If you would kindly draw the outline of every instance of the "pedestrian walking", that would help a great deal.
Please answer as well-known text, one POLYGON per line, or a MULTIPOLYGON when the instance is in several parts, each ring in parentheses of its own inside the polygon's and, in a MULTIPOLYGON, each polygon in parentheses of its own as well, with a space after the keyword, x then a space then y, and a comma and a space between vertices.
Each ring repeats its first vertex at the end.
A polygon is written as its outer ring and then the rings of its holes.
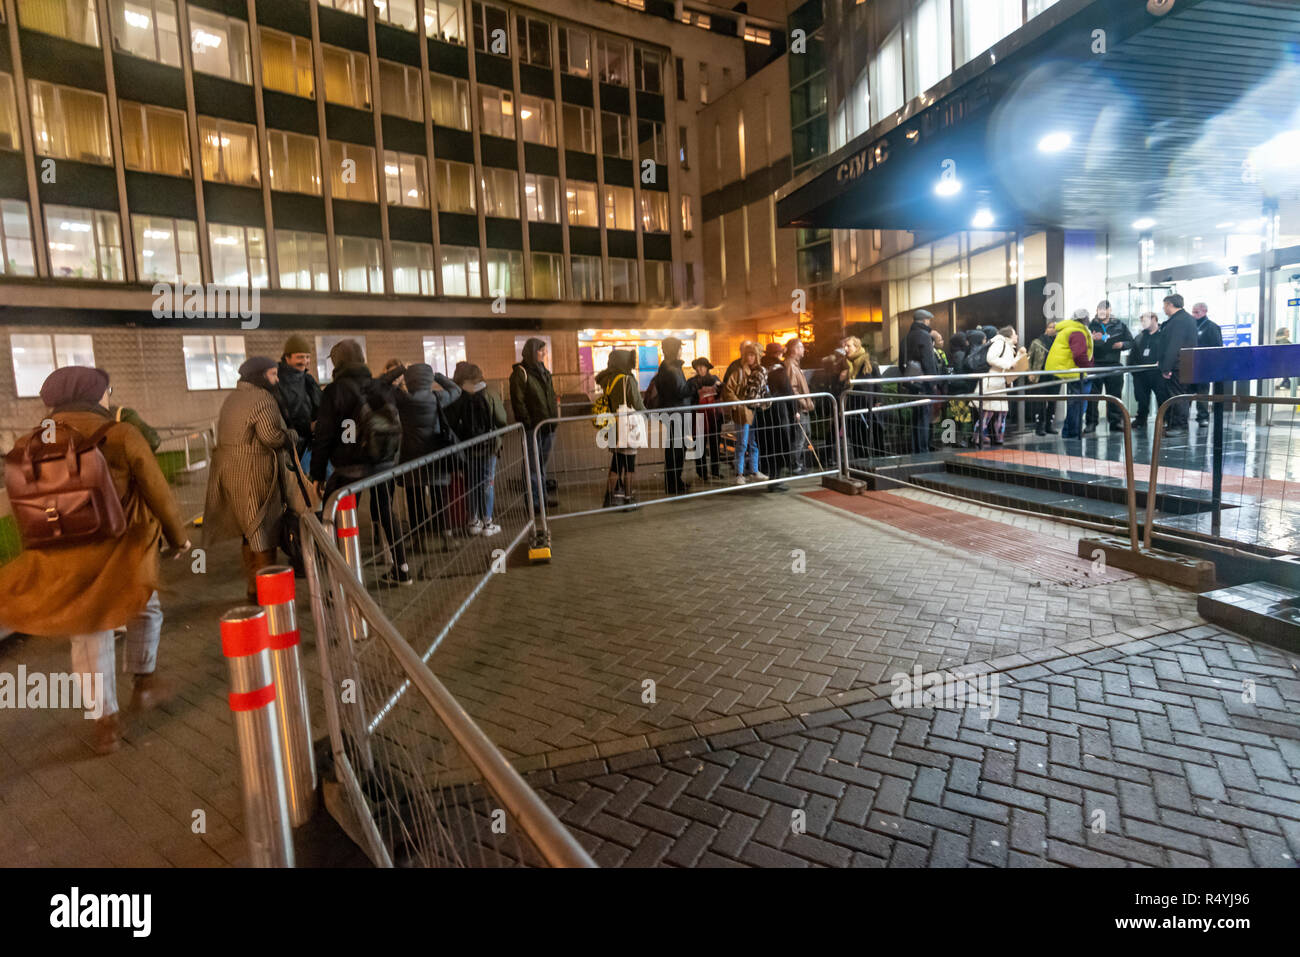
POLYGON ((205 547, 236 537, 240 538, 247 597, 250 603, 257 602, 256 575, 260 570, 275 563, 286 505, 281 482, 282 467, 281 452, 296 447, 296 436, 284 423, 277 398, 278 368, 275 360, 265 357, 251 357, 241 365, 235 390, 224 400, 218 417, 216 446, 206 492, 203 529, 205 547))
POLYGON ((554 423, 542 424, 547 419, 558 417, 558 404, 551 372, 547 365, 548 351, 545 340, 533 336, 524 343, 520 362, 513 364, 509 382, 511 406, 516 421, 522 423, 528 432, 536 435, 536 454, 530 475, 534 512, 540 511, 543 500, 547 508, 558 508, 559 503, 547 490, 546 467, 554 441, 554 423))
POLYGON ((1084 380, 1079 371, 1065 371, 1092 368, 1094 343, 1086 308, 1074 311, 1072 318, 1056 322, 1056 335, 1045 362, 1045 370, 1066 383, 1067 401, 1066 419, 1060 435, 1065 439, 1081 439, 1085 400, 1067 397, 1088 395, 1091 390, 1091 382, 1084 380))
POLYGON ((739 359, 729 367, 728 373, 724 379, 722 396, 724 402, 744 401, 748 404, 729 407, 729 418, 736 428, 736 485, 745 485, 747 480, 767 481, 768 476, 759 470, 759 451, 755 426, 756 400, 764 398, 768 395, 767 375, 761 363, 757 343, 751 340, 741 342, 739 359))
POLYGON ((124 670, 134 676, 131 711, 155 707, 174 693, 174 685, 156 672, 163 617, 159 597, 159 543, 164 536, 177 558, 190 553, 190 543, 164 476, 146 439, 134 425, 114 422, 108 411, 109 375, 101 369, 67 365, 48 375, 39 395, 56 427, 52 436, 43 425, 21 438, 6 456, 6 484, 25 547, 14 559, 0 567, 0 627, 34 636, 70 638, 72 671, 78 675, 87 707, 96 699, 95 677, 103 676, 92 740, 93 751, 103 755, 119 749, 125 727, 118 709, 115 629, 126 627, 124 670), (89 476, 94 468, 89 459, 100 454, 111 482, 111 492, 121 509, 121 524, 116 529, 104 520, 95 534, 71 544, 56 544, 45 539, 51 527, 75 516, 50 515, 49 506, 26 498, 17 473, 30 469, 34 482, 50 459, 66 462, 70 442, 80 475, 89 476), (39 528, 29 528, 23 520, 26 513, 39 528))

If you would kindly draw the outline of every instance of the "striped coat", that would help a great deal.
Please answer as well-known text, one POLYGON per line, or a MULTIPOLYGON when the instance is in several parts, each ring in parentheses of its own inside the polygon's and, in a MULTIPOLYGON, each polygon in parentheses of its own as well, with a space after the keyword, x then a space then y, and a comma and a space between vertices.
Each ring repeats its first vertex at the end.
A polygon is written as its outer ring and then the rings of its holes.
POLYGON ((288 432, 272 393, 251 383, 241 381, 222 406, 217 427, 217 446, 209 477, 203 523, 205 545, 235 537, 243 537, 254 551, 268 551, 276 547, 279 539, 279 524, 284 506, 279 478, 280 451, 284 448, 288 432))

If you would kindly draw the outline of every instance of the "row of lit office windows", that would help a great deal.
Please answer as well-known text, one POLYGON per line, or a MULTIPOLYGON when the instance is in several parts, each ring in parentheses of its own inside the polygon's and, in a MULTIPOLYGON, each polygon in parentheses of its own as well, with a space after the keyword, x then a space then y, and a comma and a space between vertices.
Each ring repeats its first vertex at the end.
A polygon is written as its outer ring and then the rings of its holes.
MULTIPOLYGON (((119 216, 116 212, 47 205, 43 210, 52 277, 122 282, 125 278, 119 216)), ((392 282, 386 289, 380 239, 336 235, 337 287, 341 292, 435 296, 434 249, 429 243, 391 241, 392 282)), ((190 220, 134 214, 131 218, 138 282, 197 283, 202 281, 197 223, 190 220)), ((484 270, 480 270, 479 248, 442 245, 437 267, 442 275, 444 296, 524 298, 525 264, 523 251, 488 249, 484 270)), ((266 238, 263 228, 210 223, 207 234, 215 285, 265 288, 269 286, 266 238)), ((325 234, 277 228, 275 235, 280 289, 329 291, 329 269, 325 234)), ((568 299, 641 302, 637 260, 610 257, 611 281, 606 295, 601 256, 570 256, 568 299)), ((13 276, 35 276, 35 249, 25 202, 0 199, 0 273, 13 276)), ((560 253, 532 252, 528 264, 535 299, 564 299, 564 257, 560 253)), ((669 262, 646 261, 648 302, 671 303, 671 267, 669 262)))
MULTIPOLYGON (((546 68, 552 67, 552 25, 557 31, 559 69, 570 74, 590 78, 594 69, 600 81, 662 95, 664 88, 664 54, 624 40, 520 13, 514 15, 515 31, 510 30, 511 14, 504 8, 474 1, 472 17, 475 49, 508 57, 514 42, 521 61, 546 68)), ((172 66, 181 67, 179 23, 174 0, 109 0, 113 39, 116 50, 172 66)), ((248 23, 197 7, 189 7, 190 40, 194 69, 244 83, 251 83, 248 23)), ((265 87, 309 97, 315 95, 310 39, 261 28, 263 79, 265 87)), ((95 47, 101 43, 95 0, 18 0, 19 22, 23 27, 95 47)), ((327 100, 369 107, 367 56, 323 45, 327 100), (331 88, 345 98, 334 99, 331 88)), ((460 45, 466 42, 462 5, 448 0, 426 0, 424 18, 425 36, 460 45)), ((376 20, 412 32, 417 30, 415 0, 375 0, 376 20)), ((366 0, 321 0, 321 5, 364 16, 366 0)))

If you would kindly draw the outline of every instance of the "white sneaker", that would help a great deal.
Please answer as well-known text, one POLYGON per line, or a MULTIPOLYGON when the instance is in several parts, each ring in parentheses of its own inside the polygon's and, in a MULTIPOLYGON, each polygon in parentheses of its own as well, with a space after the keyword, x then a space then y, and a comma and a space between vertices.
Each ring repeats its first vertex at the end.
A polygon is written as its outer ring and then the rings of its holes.
POLYGON ((467 533, 473 537, 484 533, 484 523, 480 520, 476 519, 469 524, 467 528, 467 533))
POLYGON ((755 471, 751 476, 754 480, 759 481, 767 481, 769 477, 765 474, 759 471, 755 471))
POLYGON ((497 535, 501 532, 501 527, 493 522, 489 522, 481 528, 483 537, 489 537, 497 535))
POLYGON ((738 475, 735 483, 737 486, 746 484, 746 479, 744 475, 738 475))

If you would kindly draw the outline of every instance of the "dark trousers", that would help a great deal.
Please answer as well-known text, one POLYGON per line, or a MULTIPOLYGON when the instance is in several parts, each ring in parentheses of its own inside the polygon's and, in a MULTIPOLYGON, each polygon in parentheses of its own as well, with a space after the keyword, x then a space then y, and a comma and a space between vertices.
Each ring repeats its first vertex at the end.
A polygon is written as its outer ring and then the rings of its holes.
POLYGON ((774 403, 766 410, 761 409, 756 412, 755 421, 756 435, 760 458, 760 470, 771 478, 780 478, 782 467, 788 468, 789 454, 789 422, 786 413, 789 403, 774 403))
MULTIPOLYGON (((1115 396, 1122 404, 1125 378, 1123 372, 1105 377, 1101 380, 1101 385, 1107 395, 1115 396)), ((1108 424, 1113 429, 1122 428, 1123 418, 1119 405, 1106 401, 1105 406, 1108 424)), ((1095 407, 1103 404, 1094 402, 1094 416, 1096 412, 1095 407)), ((1103 389, 1094 388, 1094 392, 1099 392, 1103 389)))
POLYGON ((673 418, 671 414, 667 414, 663 432, 664 448, 665 488, 668 495, 683 493, 687 489, 682 479, 682 470, 685 459, 685 450, 683 438, 683 426, 680 418, 673 418))
MULTIPOLYGON (((1167 378, 1160 374, 1156 381, 1156 394, 1158 406, 1175 396, 1183 394, 1185 390, 1179 380, 1176 371, 1167 378)), ((1185 401, 1178 401, 1171 404, 1166 413, 1165 427, 1170 428, 1186 428, 1188 424, 1189 403, 1185 401)))
MULTIPOLYGON (((933 404, 928 402, 924 405, 911 408, 912 417, 911 421, 912 429, 912 450, 917 453, 927 453, 931 451, 931 426, 933 411, 933 404)), ((916 398, 930 398, 925 393, 916 398)))
POLYGON ((795 412, 792 416, 789 433, 790 458, 792 471, 802 471, 805 467, 805 458, 809 440, 808 431, 808 414, 803 412, 795 412))
MULTIPOLYGON (((1209 419, 1213 404, 1205 402, 1195 402, 1196 410, 1195 418, 1199 422, 1205 422, 1209 419)), ((1212 394, 1212 386, 1207 383, 1196 383, 1189 387, 1191 392, 1197 394, 1212 394)))
POLYGON ((694 466, 697 477, 701 479, 706 478, 706 474, 711 474, 715 477, 720 477, 720 459, 719 424, 718 413, 704 412, 697 417, 693 412, 691 416, 692 429, 698 421, 703 423, 703 434, 694 436, 700 456, 694 460, 694 466), (703 446, 698 445, 702 442, 703 446))
POLYGON ((1081 428, 1084 418, 1085 406, 1094 405, 1081 399, 1067 397, 1091 394, 1093 382, 1078 379, 1068 380, 1066 385, 1067 399, 1067 410, 1064 425, 1061 432, 1062 438, 1079 438, 1081 434, 1081 428))
MULTIPOLYGON (((380 527, 391 549, 394 563, 398 568, 407 564, 405 547, 393 516, 392 504, 393 484, 390 480, 368 489, 369 511, 372 523, 380 527)), ((333 491, 357 479, 341 477, 337 469, 327 482, 323 498, 328 498, 333 491)))
POLYGON ((1050 428, 1054 422, 1056 407, 1056 397, 1060 395, 1060 382, 1047 376, 1042 376, 1039 384, 1031 390, 1035 394, 1051 397, 1030 404, 1030 412, 1036 426, 1045 429, 1050 428))
POLYGON ((1153 394, 1155 393, 1158 374, 1148 371, 1133 374, 1133 381, 1136 409, 1135 421, 1147 421, 1150 410, 1153 394))

